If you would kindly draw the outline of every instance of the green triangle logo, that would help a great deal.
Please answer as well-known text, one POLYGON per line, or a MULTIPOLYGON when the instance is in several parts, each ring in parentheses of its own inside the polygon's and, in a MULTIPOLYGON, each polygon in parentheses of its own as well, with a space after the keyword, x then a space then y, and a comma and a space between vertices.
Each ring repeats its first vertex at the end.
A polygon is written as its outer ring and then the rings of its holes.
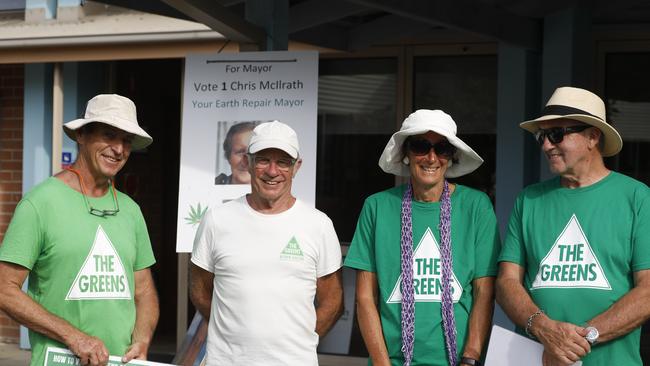
POLYGON ((280 255, 280 259, 293 260, 303 260, 303 253, 298 242, 294 235, 289 241, 282 251, 280 255))

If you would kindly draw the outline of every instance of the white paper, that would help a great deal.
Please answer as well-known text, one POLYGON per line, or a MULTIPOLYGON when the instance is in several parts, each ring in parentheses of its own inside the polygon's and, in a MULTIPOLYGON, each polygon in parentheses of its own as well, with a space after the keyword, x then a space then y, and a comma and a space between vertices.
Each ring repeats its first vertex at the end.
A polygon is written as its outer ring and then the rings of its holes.
MULTIPOLYGON (((47 347, 44 366, 74 365, 80 365, 80 361, 70 350, 56 347, 47 347)), ((132 366, 175 366, 171 364, 140 360, 132 360, 126 364, 121 363, 121 356, 110 356, 108 365, 111 366, 117 365, 132 366)))
MULTIPOLYGON (((493 325, 485 363, 486 366, 517 366, 521 365, 534 366, 542 366, 543 345, 507 329, 493 325)), ((573 365, 578 366, 582 365, 581 360, 573 365)))

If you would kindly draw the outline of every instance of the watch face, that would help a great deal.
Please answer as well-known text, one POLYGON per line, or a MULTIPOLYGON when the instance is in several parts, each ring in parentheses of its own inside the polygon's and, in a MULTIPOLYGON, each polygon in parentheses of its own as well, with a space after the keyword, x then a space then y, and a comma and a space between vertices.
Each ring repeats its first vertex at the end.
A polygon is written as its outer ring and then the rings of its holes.
POLYGON ((594 343, 597 339, 599 337, 599 333, 597 329, 594 327, 587 327, 588 332, 586 336, 585 337, 590 343, 594 343))

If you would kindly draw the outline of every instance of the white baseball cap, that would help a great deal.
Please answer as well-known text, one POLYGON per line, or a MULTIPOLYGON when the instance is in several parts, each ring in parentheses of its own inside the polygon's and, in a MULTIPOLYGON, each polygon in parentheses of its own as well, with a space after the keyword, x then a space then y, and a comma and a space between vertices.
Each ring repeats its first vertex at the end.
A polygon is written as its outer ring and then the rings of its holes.
POLYGON ((280 149, 288 154, 296 160, 299 156, 299 146, 297 134, 290 126, 278 121, 271 121, 259 125, 253 130, 248 147, 248 152, 253 154, 262 150, 272 148, 280 149))

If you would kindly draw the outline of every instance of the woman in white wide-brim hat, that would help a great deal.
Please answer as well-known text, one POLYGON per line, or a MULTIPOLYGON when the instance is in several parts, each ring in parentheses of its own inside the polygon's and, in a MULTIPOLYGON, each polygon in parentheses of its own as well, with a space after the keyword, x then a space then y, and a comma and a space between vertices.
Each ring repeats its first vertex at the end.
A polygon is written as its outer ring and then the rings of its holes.
POLYGON ((366 199, 345 262, 346 266, 357 269, 357 297, 359 326, 374 365, 479 365, 491 322, 493 310, 493 283, 497 273, 496 260, 500 246, 496 219, 490 199, 482 192, 460 185, 448 183, 446 178, 458 177, 472 172, 482 164, 482 158, 458 137, 456 124, 449 115, 439 110, 418 110, 405 119, 400 130, 392 135, 379 160, 379 166, 387 173, 409 177, 409 183, 373 195, 366 199))

